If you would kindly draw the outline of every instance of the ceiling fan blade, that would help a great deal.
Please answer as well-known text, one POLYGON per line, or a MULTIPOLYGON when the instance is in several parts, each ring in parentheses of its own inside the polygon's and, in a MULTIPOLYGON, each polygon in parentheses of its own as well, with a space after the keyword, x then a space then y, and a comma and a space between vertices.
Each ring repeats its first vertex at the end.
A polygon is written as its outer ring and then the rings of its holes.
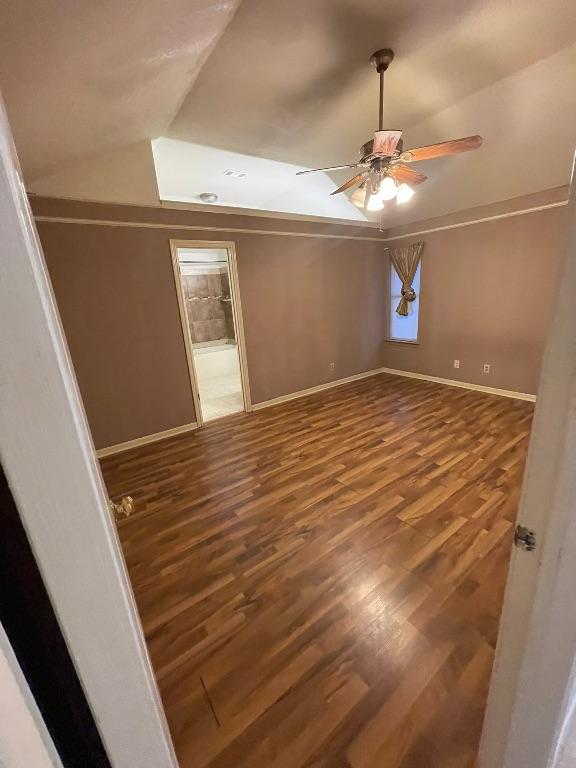
POLYGON ((390 156, 394 155, 396 147, 402 135, 402 131, 396 130, 379 130, 374 132, 374 138, 372 154, 381 154, 386 156, 390 156))
POLYGON ((478 135, 472 136, 408 150, 401 153, 399 159, 404 162, 412 162, 426 160, 436 158, 442 156, 453 155, 479 148, 482 144, 482 137, 478 135))
POLYGON ((409 185, 416 185, 424 182, 428 177, 412 168, 399 163, 397 164, 391 164, 388 169, 388 174, 393 178, 401 183, 405 183, 409 185))
POLYGON ((310 169, 297 172, 296 175, 303 175, 311 173, 320 172, 324 172, 336 170, 340 169, 355 168, 359 166, 357 164, 340 165, 326 168, 310 169))
POLYGON ((359 183, 365 179, 368 175, 368 171, 363 171, 350 179, 343 184, 341 186, 331 193, 331 195, 335 195, 340 193, 359 183))

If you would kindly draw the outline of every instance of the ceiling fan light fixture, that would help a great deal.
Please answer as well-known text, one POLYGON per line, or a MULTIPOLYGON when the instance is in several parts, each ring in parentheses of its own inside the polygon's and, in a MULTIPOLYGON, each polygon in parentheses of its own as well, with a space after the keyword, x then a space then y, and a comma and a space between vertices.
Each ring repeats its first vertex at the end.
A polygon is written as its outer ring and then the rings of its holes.
POLYGON ((395 181, 389 176, 385 176, 382 180, 380 184, 379 191, 377 192, 377 196, 380 200, 385 201, 394 199, 396 197, 398 189, 395 181))
POLYGON ((364 198, 364 207, 370 211, 377 211, 382 209, 386 200, 396 199, 398 204, 403 204, 409 201, 414 193, 413 187, 426 181, 427 176, 411 167, 410 164, 440 157, 455 155, 478 149, 482 144, 482 136, 474 135, 424 146, 404 150, 401 129, 384 129, 384 74, 394 58, 394 52, 390 49, 380 49, 373 54, 370 61, 375 66, 379 76, 379 95, 378 128, 374 133, 374 139, 364 143, 360 150, 360 159, 356 163, 334 166, 327 168, 305 169, 298 171, 297 175, 335 170, 346 168, 360 169, 360 172, 339 186, 331 195, 340 194, 360 185, 351 197, 353 204, 361 208, 364 198))
POLYGON ((364 207, 367 201, 367 194, 366 185, 362 184, 357 188, 351 196, 351 202, 356 206, 360 208, 364 207))
POLYGON ((377 195, 373 194, 368 197, 366 204, 366 210, 373 212, 382 210, 384 207, 384 201, 377 195))
POLYGON ((414 190, 406 183, 402 183, 398 188, 397 193, 397 204, 403 204, 407 202, 412 198, 414 194, 414 190))

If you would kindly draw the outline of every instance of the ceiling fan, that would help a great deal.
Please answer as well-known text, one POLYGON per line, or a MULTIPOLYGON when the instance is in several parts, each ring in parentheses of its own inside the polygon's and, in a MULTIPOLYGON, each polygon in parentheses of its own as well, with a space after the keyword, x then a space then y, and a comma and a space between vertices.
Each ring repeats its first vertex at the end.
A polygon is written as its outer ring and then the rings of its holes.
POLYGON ((384 130, 383 124, 384 74, 395 56, 391 49, 382 49, 375 52, 369 62, 376 67, 380 79, 379 128, 374 134, 374 138, 363 145, 360 150, 360 159, 357 163, 300 171, 296 175, 350 168, 361 168, 360 172, 330 194, 335 195, 357 186, 351 197, 353 203, 370 211, 378 211, 384 207, 384 201, 396 198, 396 202, 400 204, 407 202, 414 194, 413 187, 424 182, 428 177, 406 164, 449 155, 454 155, 479 148, 482 143, 482 136, 476 135, 403 151, 402 130, 384 130))

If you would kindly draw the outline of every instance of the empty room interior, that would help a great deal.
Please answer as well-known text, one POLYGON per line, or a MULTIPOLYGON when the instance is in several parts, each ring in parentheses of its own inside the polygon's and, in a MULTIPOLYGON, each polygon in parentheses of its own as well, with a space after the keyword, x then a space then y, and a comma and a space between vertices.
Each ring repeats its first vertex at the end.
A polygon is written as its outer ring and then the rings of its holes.
POLYGON ((570 3, 551 1, 295 0, 167 0, 161 3, 24 2, 0 9, 0 85, 48 274, 179 768, 476 768, 546 341, 552 323, 568 235, 568 201, 576 134, 576 11, 570 3))

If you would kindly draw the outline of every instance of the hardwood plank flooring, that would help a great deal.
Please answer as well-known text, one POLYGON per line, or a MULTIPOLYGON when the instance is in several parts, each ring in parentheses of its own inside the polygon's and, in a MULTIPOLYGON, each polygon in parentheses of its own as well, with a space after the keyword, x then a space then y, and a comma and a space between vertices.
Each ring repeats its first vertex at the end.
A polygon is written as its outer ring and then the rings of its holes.
POLYGON ((130 493, 136 500, 136 515, 119 523, 119 533, 181 768, 470 768, 474 764, 483 717, 532 416, 533 404, 415 380, 381 375, 254 413, 230 417, 193 433, 104 459, 101 465, 111 498, 130 493))

